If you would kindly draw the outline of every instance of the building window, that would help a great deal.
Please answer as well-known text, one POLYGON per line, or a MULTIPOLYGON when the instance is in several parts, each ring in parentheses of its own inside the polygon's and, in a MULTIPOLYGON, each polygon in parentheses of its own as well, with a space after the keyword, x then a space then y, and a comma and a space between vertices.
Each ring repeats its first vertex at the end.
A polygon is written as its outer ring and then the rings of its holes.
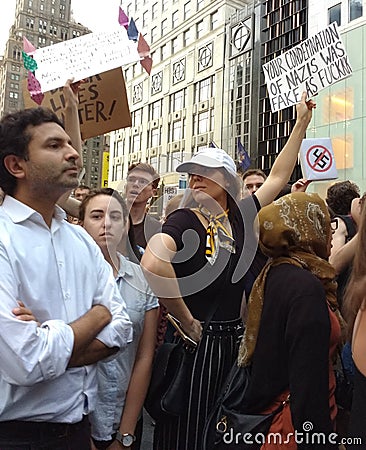
POLYGON ((138 126, 142 124, 142 109, 137 109, 131 113, 132 118, 132 122, 133 126, 138 126))
POLYGON ((362 16, 363 11, 362 4, 362 0, 349 0, 349 20, 351 21, 356 19, 362 16))
POLYGON ((152 6, 152 19, 155 19, 157 17, 158 13, 158 3, 154 3, 152 6))
POLYGON ((211 14, 210 15, 210 30, 212 30, 216 29, 218 22, 219 16, 218 11, 216 11, 211 14))
POLYGON ((173 84, 174 84, 181 81, 185 79, 185 58, 182 58, 182 59, 178 61, 173 64, 173 84))
POLYGON ((68 38, 67 30, 65 29, 61 29, 61 39, 63 40, 67 40, 68 38))
POLYGON ((9 94, 9 98, 14 99, 18 99, 18 94, 19 93, 10 91, 9 94))
POLYGON ((76 38, 80 36, 80 32, 75 30, 73 30, 72 33, 72 38, 76 38))
POLYGON ((188 29, 183 32, 183 47, 185 47, 189 45, 192 41, 192 34, 191 29, 188 29))
POLYGON ((40 7, 40 11, 43 11, 44 10, 44 6, 41 2, 40 7))
POLYGON ((196 38, 199 39, 203 37, 204 33, 204 20, 200 21, 196 24, 196 38))
POLYGON ((168 4, 168 0, 162 0, 162 11, 165 11, 167 8, 168 4))
POLYGON ((204 0, 197 0, 197 11, 201 9, 204 5, 204 0))
POLYGON ((142 101, 143 93, 142 86, 142 82, 140 82, 133 86, 133 103, 138 103, 136 102, 142 101))
POLYGON ((132 153, 138 152, 141 151, 141 137, 140 133, 133 135, 132 140, 132 153))
POLYGON ((177 27, 178 23, 179 15, 178 11, 174 11, 172 15, 172 27, 173 29, 177 27))
POLYGON ((340 3, 328 9, 328 23, 330 24, 334 22, 336 22, 339 27, 341 24, 341 3, 340 3))
POLYGON ((214 96, 215 88, 215 76, 213 75, 196 83, 195 86, 195 103, 197 103, 209 100, 210 98, 214 96))
POLYGON ((16 72, 20 72, 20 66, 16 65, 17 64, 12 64, 11 66, 11 70, 16 72))
POLYGON ((168 44, 166 44, 161 47, 161 56, 160 60, 163 61, 167 59, 168 55, 168 44))
POLYGON ((173 56, 177 51, 178 49, 178 38, 173 38, 171 41, 171 52, 173 56))
POLYGON ((188 2, 184 4, 184 19, 187 19, 189 17, 190 13, 191 4, 189 0, 188 2))
POLYGON ((161 22, 161 36, 164 36, 166 34, 168 26, 168 21, 169 20, 165 19, 161 22))
POLYGON ((148 23, 148 11, 145 11, 144 13, 143 11, 142 22, 143 27, 146 27, 148 23))
POLYGON ((200 71, 212 66, 212 50, 213 46, 211 42, 198 50, 198 71, 200 71))
POLYGON ((155 42, 155 41, 157 38, 157 27, 153 27, 151 30, 151 43, 155 42))
POLYGON ((156 120, 160 118, 162 114, 162 100, 157 100, 159 101, 154 102, 149 105, 149 120, 156 120))
POLYGON ((13 59, 20 61, 21 59, 21 52, 18 47, 15 47, 13 50, 13 59))
POLYGON ((170 95, 170 113, 175 112, 181 110, 185 107, 186 99, 186 88, 182 90, 178 91, 170 95))
POLYGON ((159 73, 153 75, 151 79, 151 93, 152 95, 158 93, 162 91, 162 78, 163 74, 161 70, 159 73))
POLYGON ((26 27, 33 30, 34 28, 34 19, 30 18, 27 18, 26 21, 26 27))
POLYGON ((179 121, 176 121, 170 124, 170 131, 169 135, 170 139, 169 140, 170 142, 174 141, 178 141, 184 138, 184 128, 183 123, 180 119, 179 121))
POLYGON ((155 147, 159 146, 161 141, 160 140, 161 135, 159 126, 156 128, 150 130, 150 147, 155 147))

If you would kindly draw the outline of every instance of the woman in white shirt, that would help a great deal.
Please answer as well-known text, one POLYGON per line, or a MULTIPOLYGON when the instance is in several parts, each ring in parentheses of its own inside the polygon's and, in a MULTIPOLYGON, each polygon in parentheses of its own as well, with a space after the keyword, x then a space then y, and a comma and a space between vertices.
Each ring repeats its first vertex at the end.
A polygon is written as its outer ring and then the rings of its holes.
POLYGON ((94 444, 97 449, 113 449, 130 448, 135 450, 140 448, 142 425, 140 417, 149 382, 155 347, 156 340, 158 301, 150 289, 139 266, 133 263, 117 252, 117 247, 127 232, 128 213, 124 200, 114 189, 106 188, 92 191, 80 204, 80 218, 82 225, 99 246, 106 260, 112 267, 122 297, 126 303, 128 313, 133 324, 133 330, 134 334, 132 343, 112 361, 103 362, 98 365, 98 396, 96 408, 90 415, 90 419, 94 444))

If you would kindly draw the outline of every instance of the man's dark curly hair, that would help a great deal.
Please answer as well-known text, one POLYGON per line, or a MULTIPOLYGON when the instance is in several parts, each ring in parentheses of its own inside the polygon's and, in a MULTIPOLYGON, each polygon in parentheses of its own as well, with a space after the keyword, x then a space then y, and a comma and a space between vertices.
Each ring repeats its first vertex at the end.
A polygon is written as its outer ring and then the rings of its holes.
POLYGON ((358 186, 354 183, 348 180, 334 183, 327 189, 326 200, 328 205, 334 213, 336 215, 348 215, 350 212, 352 200, 360 197, 360 190, 358 186))
POLYGON ((44 123, 54 122, 64 128, 64 126, 57 116, 49 109, 39 107, 35 108, 26 109, 5 115, 0 122, 0 186, 6 194, 12 195, 15 191, 17 179, 9 173, 4 164, 5 157, 9 155, 15 155, 27 161, 28 155, 28 146, 31 140, 32 136, 29 128, 41 125, 44 123))

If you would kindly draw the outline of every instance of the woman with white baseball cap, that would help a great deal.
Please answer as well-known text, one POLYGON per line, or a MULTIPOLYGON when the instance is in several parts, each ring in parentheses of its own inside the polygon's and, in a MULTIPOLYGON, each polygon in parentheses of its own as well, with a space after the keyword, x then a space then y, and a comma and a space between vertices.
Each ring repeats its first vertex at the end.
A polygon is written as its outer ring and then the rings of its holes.
POLYGON ((240 313, 246 276, 255 256, 257 248, 257 238, 253 225, 258 210, 272 201, 288 181, 295 165, 299 149, 315 105, 312 101, 306 101, 306 92, 297 106, 297 120, 288 141, 274 163, 271 172, 262 187, 253 195, 240 200, 240 186, 234 161, 224 150, 217 148, 204 148, 197 152, 190 161, 184 162, 177 167, 177 171, 189 173, 189 188, 187 192, 185 206, 170 214, 163 226, 162 231, 150 240, 141 262, 145 275, 152 289, 171 314, 177 318, 185 332, 199 344, 195 354, 195 363, 187 389, 188 408, 180 417, 168 416, 156 422, 154 440, 154 450, 200 450, 204 425, 208 414, 238 353, 238 344, 242 329, 240 313), (202 335, 202 324, 210 309, 215 311, 206 332, 202 335))

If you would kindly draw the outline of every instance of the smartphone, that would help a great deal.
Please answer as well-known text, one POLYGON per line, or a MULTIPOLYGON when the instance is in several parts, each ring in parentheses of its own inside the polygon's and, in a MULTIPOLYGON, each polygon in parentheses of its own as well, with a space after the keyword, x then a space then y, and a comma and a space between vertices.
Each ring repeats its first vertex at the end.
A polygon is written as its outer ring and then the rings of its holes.
POLYGON ((179 321, 169 313, 168 312, 167 317, 167 318, 177 331, 184 342, 193 347, 197 347, 198 343, 188 336, 183 329, 179 321))

